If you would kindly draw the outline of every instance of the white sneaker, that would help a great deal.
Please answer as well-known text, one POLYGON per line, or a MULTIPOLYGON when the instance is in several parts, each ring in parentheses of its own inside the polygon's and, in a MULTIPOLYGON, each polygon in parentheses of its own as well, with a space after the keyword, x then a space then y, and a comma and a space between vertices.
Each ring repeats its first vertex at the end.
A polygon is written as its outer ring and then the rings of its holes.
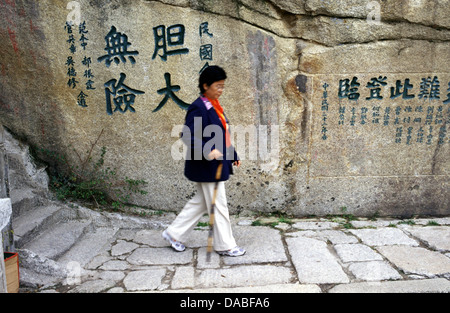
POLYGON ((237 257, 235 256, 241 256, 245 254, 246 252, 246 250, 240 247, 237 246, 232 249, 223 251, 218 251, 216 252, 220 255, 227 256, 237 257))
POLYGON ((180 252, 184 251, 186 247, 180 242, 177 241, 171 238, 169 234, 168 235, 167 230, 164 230, 163 234, 162 232, 162 237, 166 240, 170 242, 172 248, 177 251, 180 252))

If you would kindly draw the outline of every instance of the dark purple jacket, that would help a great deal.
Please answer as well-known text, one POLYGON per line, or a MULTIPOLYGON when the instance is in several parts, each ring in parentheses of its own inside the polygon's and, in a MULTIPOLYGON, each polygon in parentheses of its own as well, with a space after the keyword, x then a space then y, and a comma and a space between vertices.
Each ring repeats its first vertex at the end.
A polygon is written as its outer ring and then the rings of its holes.
POLYGON ((219 162, 223 162, 223 167, 221 177, 219 181, 224 181, 229 179, 229 175, 233 173, 232 163, 238 160, 237 154, 233 146, 226 148, 225 139, 225 130, 219 117, 212 106, 208 108, 200 97, 188 107, 188 111, 186 115, 185 126, 182 135, 183 142, 188 146, 186 158, 184 174, 190 180, 196 182, 216 182, 215 177, 219 162), (207 159, 207 155, 214 149, 218 149, 224 156, 220 161, 207 159))

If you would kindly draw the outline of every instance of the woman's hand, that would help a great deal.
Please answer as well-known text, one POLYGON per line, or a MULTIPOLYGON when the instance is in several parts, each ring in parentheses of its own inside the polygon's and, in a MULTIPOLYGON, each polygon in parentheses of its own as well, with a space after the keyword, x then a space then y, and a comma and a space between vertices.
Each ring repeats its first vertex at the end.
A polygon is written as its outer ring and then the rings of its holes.
POLYGON ((211 151, 208 155, 208 159, 213 160, 213 159, 217 159, 223 156, 223 155, 219 150, 215 149, 211 151))
POLYGON ((238 167, 241 165, 241 161, 239 160, 235 161, 234 160, 233 165, 234 165, 238 167))

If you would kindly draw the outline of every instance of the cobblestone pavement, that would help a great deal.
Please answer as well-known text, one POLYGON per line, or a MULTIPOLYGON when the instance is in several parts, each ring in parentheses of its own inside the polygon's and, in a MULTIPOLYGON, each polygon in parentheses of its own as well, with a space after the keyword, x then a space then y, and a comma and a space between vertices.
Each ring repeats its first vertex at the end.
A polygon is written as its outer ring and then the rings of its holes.
MULTIPOLYGON (((239 245, 246 248, 247 252, 243 257, 224 257, 213 253, 210 263, 206 262, 207 227, 199 226, 185 243, 188 248, 183 252, 175 252, 160 235, 171 219, 157 227, 131 227, 130 223, 117 223, 113 226, 97 227, 83 240, 84 244, 75 245, 55 261, 68 275, 58 284, 41 282, 25 268, 21 269, 24 281, 35 281, 35 288, 22 288, 21 292, 98 293, 153 292, 170 293, 217 293, 318 293, 361 292, 450 292, 450 217, 411 220, 383 219, 372 220, 366 219, 349 220, 341 217, 306 219, 295 219, 232 217, 234 235, 239 245), (92 253, 86 246, 95 246, 96 238, 109 238, 92 253)), ((206 218, 200 225, 206 225, 206 218)), ((29 250, 25 246, 22 253, 29 250)))

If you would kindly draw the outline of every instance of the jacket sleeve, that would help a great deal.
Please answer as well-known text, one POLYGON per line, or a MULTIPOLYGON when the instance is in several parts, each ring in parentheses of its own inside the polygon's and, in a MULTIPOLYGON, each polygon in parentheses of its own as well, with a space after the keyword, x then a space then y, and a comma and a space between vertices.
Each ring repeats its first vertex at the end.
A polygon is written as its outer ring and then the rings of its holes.
POLYGON ((190 150, 188 153, 190 153, 191 159, 199 160, 203 159, 203 148, 205 144, 202 134, 203 134, 203 126, 205 118, 204 113, 197 105, 193 104, 189 106, 188 111, 186 115, 185 127, 183 128, 182 139, 187 146, 190 150))

